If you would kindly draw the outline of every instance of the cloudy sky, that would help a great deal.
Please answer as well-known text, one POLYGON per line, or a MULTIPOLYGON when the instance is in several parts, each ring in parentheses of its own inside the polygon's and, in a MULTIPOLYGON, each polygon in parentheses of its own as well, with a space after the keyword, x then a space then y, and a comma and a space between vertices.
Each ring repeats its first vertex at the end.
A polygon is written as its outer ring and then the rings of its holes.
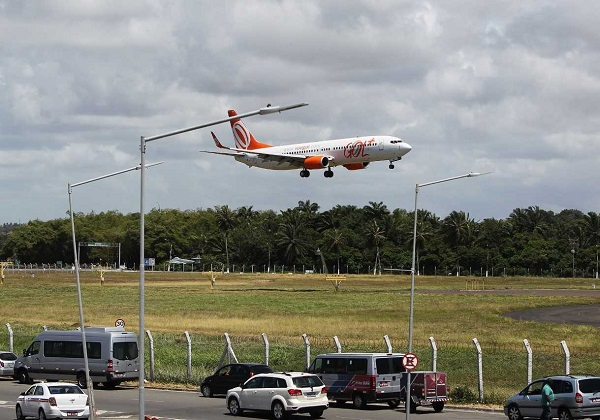
MULTIPOLYGON (((244 121, 260 141, 277 144, 377 134, 399 136, 414 148, 392 171, 386 162, 374 163, 362 172, 336 168, 334 178, 324 178, 321 171, 313 171, 311 178, 301 178, 298 171, 271 171, 247 167, 229 157, 198 153, 214 147, 209 128, 147 143, 145 162, 166 162, 146 172, 145 208, 197 209, 223 205, 279 210, 295 207, 300 199, 318 203, 323 211, 338 204, 364 206, 371 201, 412 211, 415 185, 474 171, 493 171, 485 176, 421 188, 418 205, 444 218, 453 210, 466 211, 476 220, 508 217, 513 209, 534 206, 557 212, 566 209, 600 212, 600 154, 600 2, 590 1, 350 1, 346 0, 178 1, 0 1, 0 223, 65 218, 69 207, 67 185, 136 166, 140 161, 140 139, 224 118, 231 107, 242 113, 266 106, 308 102, 309 106, 274 115, 251 117, 244 121)), ((73 188, 73 210, 86 213, 116 210, 126 214, 139 211, 140 172, 136 171, 73 188)), ((234 145, 228 123, 212 127, 223 143, 234 145)))

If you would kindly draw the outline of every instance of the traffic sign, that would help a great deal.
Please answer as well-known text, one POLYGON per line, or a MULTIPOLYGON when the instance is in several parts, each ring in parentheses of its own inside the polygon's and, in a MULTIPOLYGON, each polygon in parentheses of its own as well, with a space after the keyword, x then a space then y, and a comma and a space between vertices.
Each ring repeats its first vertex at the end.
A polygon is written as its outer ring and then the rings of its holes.
POLYGON ((124 329, 125 325, 125 321, 124 320, 119 318, 115 322, 115 327, 123 327, 124 329))
POLYGON ((402 362, 402 364, 406 370, 413 370, 417 367, 418 363, 418 358, 416 354, 410 353, 408 353, 404 355, 402 362))

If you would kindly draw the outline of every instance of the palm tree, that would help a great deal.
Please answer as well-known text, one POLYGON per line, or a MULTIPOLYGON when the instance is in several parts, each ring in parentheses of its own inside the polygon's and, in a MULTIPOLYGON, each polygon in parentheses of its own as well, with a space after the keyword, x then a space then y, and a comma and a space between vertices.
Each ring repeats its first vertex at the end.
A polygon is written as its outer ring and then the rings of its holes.
POLYGON ((226 205, 222 206, 215 206, 216 218, 216 222, 219 229, 224 235, 225 239, 226 265, 227 272, 229 272, 229 258, 228 237, 229 233, 235 226, 237 221, 236 218, 236 214, 226 205))
POLYGON ((384 217, 390 214, 390 212, 386 205, 381 202, 377 203, 370 200, 369 206, 364 206, 363 209, 365 217, 369 220, 378 220, 383 221, 384 217))
POLYGON ((298 201, 298 206, 294 209, 298 210, 308 216, 309 220, 310 219, 317 214, 320 207, 317 203, 311 203, 309 199, 305 201, 298 201))
POLYGON ((376 258, 374 270, 375 275, 378 267, 381 275, 381 264, 379 251, 380 245, 385 239, 385 231, 381 228, 376 220, 371 220, 367 227, 367 240, 368 244, 376 249, 376 258))
POLYGON ((324 237, 329 253, 337 257, 337 269, 338 275, 340 268, 340 256, 342 249, 345 244, 345 238, 342 232, 339 229, 335 228, 325 231, 324 237))
POLYGON ((283 252, 287 263, 289 264, 294 262, 299 258, 303 257, 309 247, 308 241, 304 238, 304 232, 305 222, 298 210, 288 210, 282 213, 283 220, 280 224, 276 244, 279 247, 283 248, 283 252))
POLYGON ((459 247, 468 243, 474 239, 473 230, 474 221, 469 218, 469 214, 462 211, 453 211, 443 220, 442 230, 450 244, 454 246, 456 250, 457 276, 460 272, 460 256, 459 247))

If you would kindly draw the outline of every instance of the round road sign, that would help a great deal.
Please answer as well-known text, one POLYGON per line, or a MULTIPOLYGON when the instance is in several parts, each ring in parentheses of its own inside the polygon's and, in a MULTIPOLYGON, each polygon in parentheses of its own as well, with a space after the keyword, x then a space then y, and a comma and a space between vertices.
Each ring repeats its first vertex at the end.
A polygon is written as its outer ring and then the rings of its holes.
POLYGON ((124 329, 125 325, 125 321, 124 320, 119 318, 115 322, 115 327, 123 327, 124 329))
POLYGON ((406 370, 413 370, 417 367, 418 363, 418 358, 416 354, 410 353, 408 353, 404 355, 402 362, 402 364, 406 370))

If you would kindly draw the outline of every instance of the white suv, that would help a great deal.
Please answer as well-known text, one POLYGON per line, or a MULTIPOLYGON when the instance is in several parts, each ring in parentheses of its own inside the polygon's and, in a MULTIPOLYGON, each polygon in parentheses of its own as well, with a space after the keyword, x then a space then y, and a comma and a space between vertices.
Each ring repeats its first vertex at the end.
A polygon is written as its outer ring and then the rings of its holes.
POLYGON ((278 373, 267 373, 255 375, 240 386, 229 390, 226 397, 227 408, 233 416, 239 415, 245 410, 261 411, 270 412, 274 419, 283 419, 292 413, 309 413, 312 418, 319 418, 328 407, 327 388, 317 375, 300 372, 280 372, 278 373))

